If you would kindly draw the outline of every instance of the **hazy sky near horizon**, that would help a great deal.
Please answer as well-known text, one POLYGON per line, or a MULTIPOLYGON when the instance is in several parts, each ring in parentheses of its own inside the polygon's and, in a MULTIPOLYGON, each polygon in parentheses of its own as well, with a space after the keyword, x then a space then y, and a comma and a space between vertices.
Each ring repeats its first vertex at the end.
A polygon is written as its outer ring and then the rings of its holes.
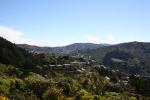
POLYGON ((147 42, 150 41, 150 0, 0 0, 0 36, 1 36, 15 43, 26 43, 34 45, 47 46, 61 46, 73 43, 84 43, 88 42, 95 43, 111 43, 111 44, 123 42, 138 41, 143 41, 147 42))

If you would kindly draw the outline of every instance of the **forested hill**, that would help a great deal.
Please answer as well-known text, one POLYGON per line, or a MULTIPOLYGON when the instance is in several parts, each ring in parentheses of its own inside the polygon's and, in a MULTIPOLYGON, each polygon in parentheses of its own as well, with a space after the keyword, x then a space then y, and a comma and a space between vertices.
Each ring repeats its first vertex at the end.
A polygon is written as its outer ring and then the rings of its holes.
POLYGON ((91 56, 91 57, 99 62, 103 63, 104 65, 119 69, 122 71, 124 71, 133 74, 149 74, 150 72, 150 43, 140 42, 131 42, 127 43, 124 43, 116 45, 100 48, 92 50, 90 50, 79 52, 87 56, 91 56))
POLYGON ((28 53, 28 52, 12 43, 1 37, 0 38, 0 63, 13 65, 16 66, 21 66, 26 63, 30 60, 32 60, 32 55, 28 53))

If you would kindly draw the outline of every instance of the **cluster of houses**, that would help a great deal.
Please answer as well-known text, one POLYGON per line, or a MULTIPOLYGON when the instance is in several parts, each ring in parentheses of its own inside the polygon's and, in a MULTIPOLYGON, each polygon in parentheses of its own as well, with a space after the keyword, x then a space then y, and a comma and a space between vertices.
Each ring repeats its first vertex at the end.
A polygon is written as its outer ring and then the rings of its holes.
POLYGON ((43 65, 44 69, 47 70, 65 70, 69 72, 76 72, 81 73, 88 69, 90 70, 94 63, 96 63, 96 61, 94 60, 88 59, 87 57, 87 59, 83 57, 79 56, 72 56, 70 57, 74 60, 70 60, 70 62, 66 61, 69 63, 63 63, 63 64, 58 62, 55 64, 47 64, 43 65))
POLYGON ((87 62, 84 62, 75 61, 65 64, 58 64, 52 65, 54 64, 44 65, 45 68, 54 69, 67 69, 73 67, 79 67, 87 64, 87 62))
MULTIPOLYGON (((73 57, 74 59, 75 60, 71 62, 70 60, 70 63, 58 64, 51 64, 43 65, 45 69, 54 70, 66 70, 70 72, 76 72, 81 73, 85 71, 86 70, 88 70, 90 75, 90 73, 93 73, 89 70, 94 66, 101 70, 103 74, 104 72, 106 76, 105 77, 106 80, 111 81, 109 80, 114 79, 114 76, 116 79, 115 73, 119 73, 119 70, 113 70, 112 68, 111 73, 114 73, 114 75, 112 75, 110 74, 109 76, 109 72, 106 72, 109 70, 108 67, 103 66, 105 65, 99 64, 94 60, 88 59, 83 58, 85 59, 83 60, 76 60, 78 59, 77 57, 73 57)), ((119 79, 118 77, 117 81, 120 83, 125 83, 123 84, 127 85, 129 81, 129 77, 125 76, 124 77, 123 79, 119 79)))

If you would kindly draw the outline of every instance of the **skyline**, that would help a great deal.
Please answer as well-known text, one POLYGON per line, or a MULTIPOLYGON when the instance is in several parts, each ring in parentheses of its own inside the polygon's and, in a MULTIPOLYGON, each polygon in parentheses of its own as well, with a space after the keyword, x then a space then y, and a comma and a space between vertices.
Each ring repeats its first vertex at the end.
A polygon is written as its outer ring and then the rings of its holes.
POLYGON ((91 0, 58 0, 55 1, 51 0, 11 0, 13 1, 5 0, 0 0, 0 36, 5 38, 14 43, 18 43, 20 44, 24 43, 33 45, 44 46, 62 46, 74 43, 103 43, 114 44, 118 43, 135 41, 146 42, 150 42, 150 32, 149 28, 150 24, 150 6, 149 8, 150 0, 121 0, 123 1, 117 0, 91 0))

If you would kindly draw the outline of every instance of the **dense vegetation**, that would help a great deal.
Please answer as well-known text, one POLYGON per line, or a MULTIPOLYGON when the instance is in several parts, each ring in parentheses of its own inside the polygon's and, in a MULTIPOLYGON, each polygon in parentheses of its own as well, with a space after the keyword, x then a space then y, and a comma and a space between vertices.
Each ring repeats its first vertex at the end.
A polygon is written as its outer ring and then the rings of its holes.
POLYGON ((28 52, 18 47, 16 47, 16 45, 11 43, 8 41, 7 41, 0 37, 0 49, 1 47, 0 52, 0 62, 5 64, 9 64, 17 66, 22 64, 26 62, 27 58, 31 56, 32 55, 28 54, 28 52))
MULTIPOLYGON (((131 76, 127 74, 120 71, 105 67, 104 65, 100 65, 90 59, 86 59, 81 57, 67 55, 63 56, 59 56, 54 54, 31 54, 6 40, 0 37, 0 48, 1 46, 0 55, 0 100, 9 100, 7 99, 14 100, 140 100, 138 99, 148 100, 150 95, 149 88, 150 90, 149 82, 150 78, 144 78, 132 75, 131 76)), ((121 62, 122 61, 115 58, 114 60, 121 62)), ((124 54, 128 57, 132 57, 132 56, 124 54)), ((118 53, 122 55, 122 52, 118 53)), ((123 58, 125 60, 129 60, 124 58, 123 58)))
POLYGON ((150 43, 136 42, 129 42, 131 43, 126 43, 110 46, 97 49, 84 51, 81 51, 81 54, 83 54, 87 56, 91 56, 92 58, 105 65, 113 68, 118 69, 127 73, 132 74, 149 75, 150 73, 150 66, 149 68, 150 63, 149 58, 150 60, 150 43))

